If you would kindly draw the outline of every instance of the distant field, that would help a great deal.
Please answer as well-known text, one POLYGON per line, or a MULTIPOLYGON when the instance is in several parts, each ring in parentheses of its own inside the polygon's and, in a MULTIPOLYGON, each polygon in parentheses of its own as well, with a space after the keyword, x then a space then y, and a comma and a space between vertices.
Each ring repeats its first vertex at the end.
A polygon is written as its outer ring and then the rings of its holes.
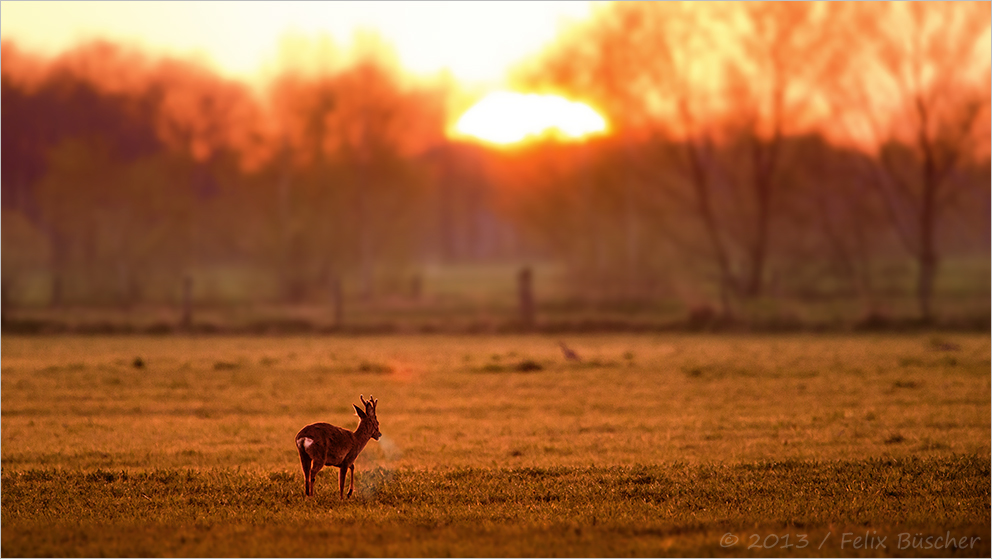
MULTIPOLYGON (((194 270, 192 323, 195 330, 249 333, 302 333, 338 328, 350 332, 381 333, 389 331, 456 334, 513 330, 518 319, 517 277, 522 264, 475 264, 426 265, 399 276, 381 278, 374 298, 365 301, 359 294, 357 278, 345 277, 342 324, 336 325, 329 290, 316 290, 305 303, 289 304, 282 302, 276 277, 248 268, 221 266, 194 270), (413 294, 413 277, 419 278, 419 297, 413 294)), ((689 316, 720 301, 717 286, 693 276, 673 276, 670 283, 641 295, 587 291, 560 265, 544 263, 533 265, 533 289, 537 310, 537 328, 541 331, 606 332, 668 329, 685 330, 689 316)), ((124 309, 112 300, 71 303, 62 308, 50 306, 50 278, 41 272, 9 282, 4 333, 25 334, 48 330, 109 333, 129 331, 151 333, 175 330, 181 322, 181 285, 147 287, 143 302, 124 309)), ((739 322, 760 331, 811 330, 848 331, 868 318, 866 303, 842 283, 823 278, 820 267, 812 266, 801 283, 769 286, 769 296, 734 303, 732 311, 739 322)), ((987 332, 991 300, 987 284, 992 267, 988 256, 943 259, 933 302, 937 328, 987 332)), ((912 263, 903 257, 879 263, 886 272, 876 279, 874 330, 916 328, 918 312, 912 263)))
POLYGON ((589 335, 565 339, 584 358, 582 363, 565 363, 554 338, 541 336, 241 337, 4 337, 2 348, 2 551, 4 555, 468 555, 923 554, 989 555, 990 343, 988 335, 934 335, 790 336, 589 335), (293 437, 304 424, 323 420, 353 429, 359 393, 378 397, 382 440, 370 443, 356 465, 357 498, 343 505, 333 496, 333 470, 320 473, 316 498, 307 503, 293 437), (970 547, 893 549, 900 533, 978 538, 970 547), (842 534, 867 531, 890 535, 885 549, 854 548, 842 534), (781 547, 786 534, 793 544, 804 534, 810 545, 781 547), (724 548, 720 539, 729 532, 741 542, 724 548), (746 550, 757 536, 763 549, 746 550))

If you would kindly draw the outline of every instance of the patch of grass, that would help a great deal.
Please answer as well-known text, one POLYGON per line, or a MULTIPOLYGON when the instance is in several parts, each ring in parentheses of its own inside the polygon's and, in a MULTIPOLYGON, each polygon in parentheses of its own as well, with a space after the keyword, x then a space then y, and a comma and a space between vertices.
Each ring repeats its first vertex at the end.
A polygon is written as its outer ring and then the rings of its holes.
POLYGON ((734 365, 729 363, 724 363, 716 362, 702 365, 696 364, 684 365, 681 369, 684 374, 690 378, 723 379, 730 377, 744 378, 745 377, 751 377, 761 373, 763 368, 751 369, 734 365))
POLYGON ((924 360, 918 357, 914 356, 903 356, 905 357, 900 357, 898 361, 900 366, 905 368, 914 367, 920 367, 925 366, 924 360))
POLYGON ((362 373, 383 374, 389 373, 393 370, 389 365, 368 361, 363 361, 358 365, 357 370, 362 373))
MULTIPOLYGON (((958 367, 945 367, 938 356, 911 371, 896 366, 899 357, 912 354, 927 342, 927 335, 769 336, 680 336, 668 335, 575 336, 575 344, 605 362, 620 362, 625 351, 637 353, 637 368, 586 367, 562 362, 556 337, 531 336, 287 337, 3 337, 2 457, 4 470, 70 464, 83 468, 186 467, 205 468, 241 466, 273 470, 296 462, 292 438, 302 426, 321 420, 352 429, 358 423, 352 407, 361 393, 378 397, 382 432, 396 444, 395 467, 488 466, 504 462, 512 449, 528 450, 511 465, 568 466, 645 463, 810 458, 830 460, 915 453, 987 452, 990 408, 989 337, 958 335, 958 367), (885 435, 912 432, 914 441, 940 440, 948 447, 922 451, 909 444, 884 444, 885 435), (525 374, 512 370, 523 359, 545 367, 525 374), (155 366, 138 371, 127 365, 136 354, 155 366), (380 371, 392 366, 401 373, 371 374, 358 370, 363 362, 380 371), (213 369, 216 362, 250 364, 235 370, 213 369), (57 449, 45 442, 53 433, 59 434, 57 449), (238 433, 219 445, 217 433, 238 433), (193 459, 179 454, 188 448, 201 452, 193 459), (267 367, 256 365, 265 357, 277 360, 267 367), (525 358, 509 360, 510 351, 525 358)), ((373 441, 365 452, 371 459, 384 456, 383 443, 373 441)))
POLYGON ((619 367, 619 363, 615 361, 606 361, 594 358, 589 360, 580 362, 573 365, 574 367, 585 368, 612 368, 619 367))
POLYGON ((894 433, 887 437, 883 442, 888 445, 904 443, 906 439, 902 434, 898 433, 894 433))
POLYGON ((915 389, 920 387, 920 383, 914 381, 902 380, 898 380, 893 383, 893 388, 911 389, 915 389))
POLYGON ((920 442, 918 448, 922 451, 937 451, 946 450, 949 448, 947 444, 940 441, 934 440, 928 438, 920 442))
POLYGON ((245 556, 353 555, 392 556, 577 556, 742 555, 752 535, 804 538, 813 543, 807 548, 763 551, 775 555, 847 555, 853 552, 842 544, 842 534, 869 531, 894 543, 900 533, 979 538, 971 548, 924 551, 928 555, 989 556, 988 456, 959 455, 947 457, 840 461, 769 461, 697 465, 682 463, 609 467, 467 468, 439 471, 377 469, 357 472, 355 497, 340 502, 332 475, 318 475, 315 498, 302 496, 302 474, 275 472, 266 474, 228 470, 79 471, 48 469, 3 474, 3 555, 8 556, 245 556), (724 547, 726 533, 739 537, 738 543, 724 547))
POLYGON ((544 370, 544 366, 537 362, 529 359, 521 361, 514 366, 513 370, 520 372, 533 372, 540 371, 544 370))
POLYGON ((932 336, 928 341, 928 347, 933 350, 942 351, 957 351, 961 350, 961 345, 955 342, 949 340, 941 336, 932 336))

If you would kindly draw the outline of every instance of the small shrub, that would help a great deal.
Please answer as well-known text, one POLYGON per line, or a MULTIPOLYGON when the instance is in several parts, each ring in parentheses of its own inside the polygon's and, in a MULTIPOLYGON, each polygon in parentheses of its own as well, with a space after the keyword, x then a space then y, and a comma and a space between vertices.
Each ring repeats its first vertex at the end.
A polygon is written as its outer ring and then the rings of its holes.
POLYGON ((918 445, 917 449, 923 451, 939 451, 948 450, 952 447, 946 443, 941 441, 937 441, 930 438, 926 438, 918 445))
POLYGON ((544 369, 542 365, 532 360, 525 360, 518 363, 513 369, 519 372, 527 372, 540 371, 544 369))
POLYGON ((902 443, 906 441, 906 439, 901 433, 896 433, 889 436, 884 442, 884 443, 888 445, 902 443))
POLYGON ((928 345, 932 350, 941 351, 959 351, 962 347, 958 344, 937 336, 929 338, 928 345))
POLYGON ((294 475, 287 472, 271 472, 268 477, 270 481, 275 482, 282 482, 282 483, 295 481, 294 475))
POLYGON ((901 388, 906 389, 914 389, 919 388, 920 384, 915 381, 910 381, 898 380, 893 383, 893 388, 897 389, 901 388))
POLYGON ((697 378, 702 376, 703 372, 702 367, 695 366, 697 367, 683 367, 682 370, 686 375, 692 378, 697 378))
POLYGON ((98 482, 102 481, 106 483, 113 483, 117 478, 117 473, 106 471, 99 469, 85 475, 85 480, 89 482, 98 482))
POLYGON ((382 374, 391 372, 391 368, 387 365, 366 361, 362 361, 357 370, 364 373, 382 374))
POLYGON ((903 357, 898 360, 900 367, 924 366, 924 362, 920 358, 914 357, 903 357))

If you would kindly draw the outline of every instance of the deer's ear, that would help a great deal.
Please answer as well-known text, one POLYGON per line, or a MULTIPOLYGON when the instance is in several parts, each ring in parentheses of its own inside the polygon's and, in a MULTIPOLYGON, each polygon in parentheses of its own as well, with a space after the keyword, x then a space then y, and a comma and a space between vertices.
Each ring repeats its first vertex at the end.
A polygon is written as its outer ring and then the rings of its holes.
POLYGON ((356 405, 354 405, 354 407, 358 415, 361 419, 366 419, 367 417, 366 413, 362 410, 356 405))

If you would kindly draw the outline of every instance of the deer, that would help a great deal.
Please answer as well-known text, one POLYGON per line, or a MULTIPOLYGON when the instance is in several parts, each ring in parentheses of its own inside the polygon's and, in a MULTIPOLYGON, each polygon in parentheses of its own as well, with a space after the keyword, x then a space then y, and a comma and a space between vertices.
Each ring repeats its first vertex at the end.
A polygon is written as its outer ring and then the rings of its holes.
POLYGON ((372 397, 367 401, 360 395, 365 410, 353 405, 360 419, 358 427, 352 431, 326 423, 313 423, 300 430, 295 439, 305 477, 305 497, 313 496, 315 475, 325 466, 340 468, 339 481, 340 498, 345 499, 344 489, 347 472, 351 471, 351 482, 347 495, 348 499, 352 496, 354 487, 354 462, 371 438, 378 441, 381 435, 376 414, 377 400, 372 397))

